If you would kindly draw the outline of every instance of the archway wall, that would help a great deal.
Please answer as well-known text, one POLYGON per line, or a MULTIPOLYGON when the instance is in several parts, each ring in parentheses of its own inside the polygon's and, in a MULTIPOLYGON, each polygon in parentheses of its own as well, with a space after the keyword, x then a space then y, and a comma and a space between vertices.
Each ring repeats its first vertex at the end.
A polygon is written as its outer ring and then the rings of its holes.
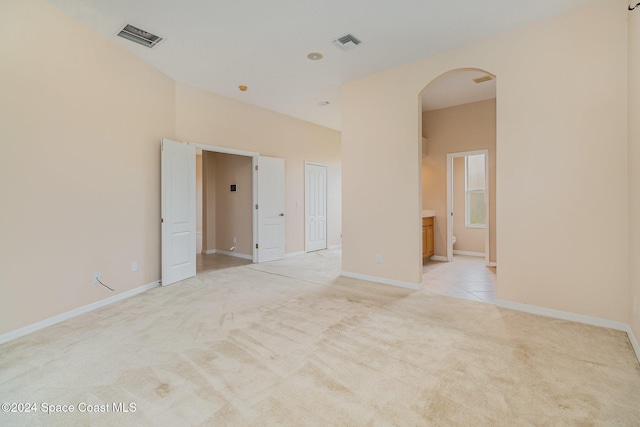
POLYGON ((448 71, 463 68, 480 68, 497 76, 497 242, 499 266, 498 298, 617 321, 628 321, 627 234, 627 4, 619 0, 600 0, 570 13, 344 84, 342 141, 343 169, 343 271, 407 283, 421 282, 420 212, 421 208, 421 116, 419 96, 429 82, 448 71), (382 263, 376 263, 376 254, 382 255, 382 263))

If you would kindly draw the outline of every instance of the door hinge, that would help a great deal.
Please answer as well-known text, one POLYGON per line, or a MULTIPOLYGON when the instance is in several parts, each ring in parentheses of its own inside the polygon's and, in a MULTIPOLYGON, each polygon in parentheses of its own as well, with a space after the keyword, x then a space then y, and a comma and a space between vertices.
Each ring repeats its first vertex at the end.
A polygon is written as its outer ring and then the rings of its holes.
POLYGON ((162 219, 161 217, 161 223, 165 222, 164 221, 163 217, 162 219))
POLYGON ((259 244, 257 242, 255 246, 256 248, 257 250, 259 248, 259 244))
POLYGON ((256 204, 255 207, 256 211, 258 208, 258 204, 256 204))
POLYGON ((259 170, 259 166, 257 164, 255 167, 256 172, 257 171, 259 170))

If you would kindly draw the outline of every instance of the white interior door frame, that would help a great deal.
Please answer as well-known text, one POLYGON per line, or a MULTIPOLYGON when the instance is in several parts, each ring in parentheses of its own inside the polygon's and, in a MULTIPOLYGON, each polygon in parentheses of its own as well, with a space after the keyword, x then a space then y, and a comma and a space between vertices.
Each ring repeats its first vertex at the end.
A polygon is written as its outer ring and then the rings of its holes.
POLYGON ((485 163, 485 207, 486 211, 485 242, 485 265, 490 267, 490 192, 489 169, 489 149, 482 150, 468 151, 464 152, 448 153, 446 170, 447 176, 447 236, 446 240, 447 254, 447 261, 453 261, 453 246, 452 242, 453 234, 453 208, 453 158, 464 157, 474 155, 484 155, 485 163))
MULTIPOLYGON (((257 152, 236 149, 198 143, 188 143, 198 149, 213 152, 235 155, 250 157, 252 158, 252 178, 253 184, 252 193, 253 207, 258 203, 258 186, 256 166, 258 165, 258 161, 259 153, 257 152)), ((256 247, 258 240, 258 214, 256 209, 252 209, 253 213, 253 246, 252 262, 257 263, 258 253, 256 247)))

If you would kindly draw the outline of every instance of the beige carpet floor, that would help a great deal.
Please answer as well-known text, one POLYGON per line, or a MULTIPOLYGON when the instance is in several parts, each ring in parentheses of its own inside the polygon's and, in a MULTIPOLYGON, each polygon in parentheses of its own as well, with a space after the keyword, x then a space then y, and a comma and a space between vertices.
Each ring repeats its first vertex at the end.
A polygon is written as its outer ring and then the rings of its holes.
POLYGON ((148 425, 289 426, 640 426, 640 367, 627 338, 622 332, 510 311, 488 304, 339 277, 339 254, 327 251, 268 264, 246 266, 210 272, 165 288, 155 288, 143 294, 59 324, 0 346, 0 401, 37 404, 37 413, 0 413, 0 426, 148 425), (74 405, 75 412, 44 414, 42 405, 74 405), (86 405, 93 409, 109 408, 109 412, 86 412, 86 405), (114 412, 121 404, 131 412, 114 412))

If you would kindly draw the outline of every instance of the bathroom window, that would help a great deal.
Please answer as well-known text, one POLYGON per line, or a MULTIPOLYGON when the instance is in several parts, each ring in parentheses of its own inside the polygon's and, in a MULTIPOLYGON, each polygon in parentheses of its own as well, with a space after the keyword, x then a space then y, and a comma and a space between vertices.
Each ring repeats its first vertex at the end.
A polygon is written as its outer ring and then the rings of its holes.
POLYGON ((486 189, 485 158, 484 154, 465 156, 465 170, 466 210, 466 226, 472 228, 486 228, 486 199, 485 195, 486 189))

